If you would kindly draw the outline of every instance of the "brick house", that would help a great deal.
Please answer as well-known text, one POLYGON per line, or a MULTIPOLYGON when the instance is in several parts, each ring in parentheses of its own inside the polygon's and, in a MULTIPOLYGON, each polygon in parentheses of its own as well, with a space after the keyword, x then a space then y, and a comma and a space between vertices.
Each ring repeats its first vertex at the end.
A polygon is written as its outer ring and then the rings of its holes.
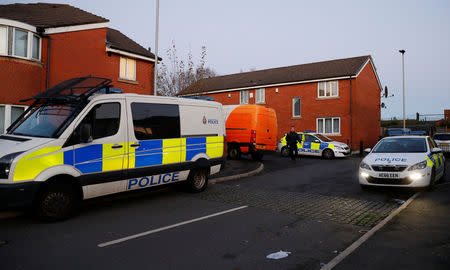
POLYGON ((299 131, 310 130, 324 134, 335 140, 347 143, 353 149, 359 149, 359 142, 363 141, 364 146, 373 146, 378 140, 380 133, 380 97, 382 88, 371 56, 357 57, 269 69, 215 77, 200 80, 178 94, 181 96, 198 96, 211 97, 215 100, 225 105, 248 104, 259 104, 270 107, 276 110, 279 130, 277 138, 282 138, 292 125, 299 131))
POLYGON ((27 108, 18 101, 33 96, 49 87, 70 78, 90 75, 112 79, 115 88, 120 88, 127 92, 142 94, 153 94, 153 72, 155 55, 117 30, 109 28, 109 20, 69 5, 39 3, 37 4, 20 4, 0 5, 0 134, 27 108))

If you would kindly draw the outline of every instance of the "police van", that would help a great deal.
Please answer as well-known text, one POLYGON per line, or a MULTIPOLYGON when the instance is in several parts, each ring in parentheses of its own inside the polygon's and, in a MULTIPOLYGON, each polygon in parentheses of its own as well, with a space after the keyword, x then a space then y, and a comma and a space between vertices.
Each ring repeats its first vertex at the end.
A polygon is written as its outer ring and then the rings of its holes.
POLYGON ((129 94, 116 94, 111 91, 111 80, 97 77, 81 77, 63 82, 25 101, 34 101, 32 105, 10 126, 6 134, 0 135, 0 207, 23 206, 32 206, 38 215, 50 219, 62 219, 70 216, 79 201, 96 197, 166 184, 182 182, 193 192, 203 191, 207 187, 208 176, 220 172, 224 161, 224 143, 225 129, 221 104, 216 102, 187 99, 129 94))
MULTIPOLYGON (((329 159, 336 157, 344 157, 350 155, 351 151, 347 144, 340 142, 334 141, 326 136, 322 134, 317 133, 313 133, 309 131, 304 132, 297 132, 301 138, 302 142, 297 142, 298 152, 299 155, 320 156, 329 159)), ((280 141, 278 145, 278 149, 281 153, 282 156, 286 157, 289 155, 289 151, 287 147, 286 134, 280 141)))
POLYGON ((369 154, 364 158, 360 164, 359 173, 359 182, 362 188, 369 186, 384 186, 407 187, 427 187, 432 188, 435 183, 445 175, 445 158, 441 150, 436 144, 430 136, 397 136, 395 137, 387 137, 379 141, 374 148, 364 150, 369 154))

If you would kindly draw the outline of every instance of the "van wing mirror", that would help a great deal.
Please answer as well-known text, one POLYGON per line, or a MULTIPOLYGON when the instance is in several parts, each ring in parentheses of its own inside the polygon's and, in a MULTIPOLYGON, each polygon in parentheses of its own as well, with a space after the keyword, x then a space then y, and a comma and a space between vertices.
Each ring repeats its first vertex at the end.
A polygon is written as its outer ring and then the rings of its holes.
POLYGON ((80 128, 80 142, 83 143, 88 143, 93 140, 92 139, 91 133, 92 129, 91 125, 87 123, 83 123, 80 128))

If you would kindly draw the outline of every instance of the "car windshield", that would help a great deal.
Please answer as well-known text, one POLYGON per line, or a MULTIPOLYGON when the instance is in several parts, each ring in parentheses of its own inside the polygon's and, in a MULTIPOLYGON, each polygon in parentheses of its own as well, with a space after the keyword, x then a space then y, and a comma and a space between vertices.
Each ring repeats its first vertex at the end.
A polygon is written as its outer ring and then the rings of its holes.
POLYGON ((450 140, 450 133, 448 134, 435 134, 433 138, 435 140, 450 140))
POLYGON ((76 105, 64 104, 43 104, 43 105, 32 108, 13 128, 8 134, 29 136, 38 137, 48 137, 46 138, 54 137, 58 131, 62 131, 62 127, 66 127, 69 123, 68 122, 76 108, 76 105))
POLYGON ((316 138, 317 137, 324 142, 329 142, 334 141, 329 138, 321 134, 315 134, 316 138))
POLYGON ((417 153, 426 152, 427 150, 426 142, 425 138, 387 138, 389 139, 384 139, 377 144, 374 149, 372 153, 417 153))

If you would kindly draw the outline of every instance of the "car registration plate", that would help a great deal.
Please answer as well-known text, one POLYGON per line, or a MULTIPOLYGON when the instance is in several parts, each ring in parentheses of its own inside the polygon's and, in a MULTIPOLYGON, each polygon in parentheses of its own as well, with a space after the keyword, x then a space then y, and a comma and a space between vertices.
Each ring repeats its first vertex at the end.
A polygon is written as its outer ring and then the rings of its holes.
POLYGON ((399 176, 399 174, 395 173, 379 173, 379 177, 382 178, 398 178, 399 176))

